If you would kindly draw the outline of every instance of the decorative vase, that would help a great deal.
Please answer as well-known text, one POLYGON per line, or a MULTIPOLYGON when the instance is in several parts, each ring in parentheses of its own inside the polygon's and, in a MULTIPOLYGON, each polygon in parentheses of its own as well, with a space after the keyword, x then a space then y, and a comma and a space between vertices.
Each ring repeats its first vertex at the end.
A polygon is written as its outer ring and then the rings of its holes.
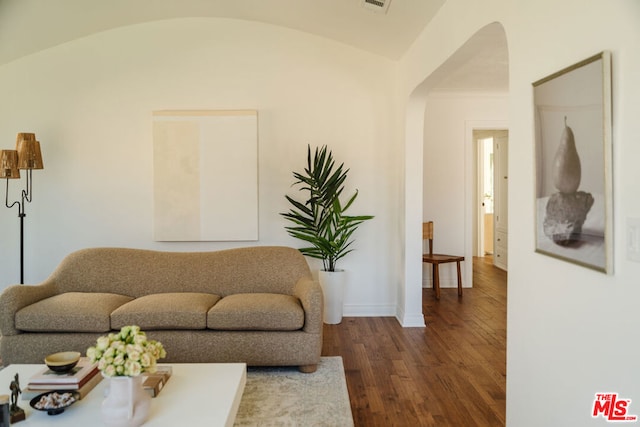
POLYGON ((324 297, 324 323, 329 324, 338 324, 341 322, 343 315, 343 307, 345 278, 346 276, 344 270, 328 271, 320 270, 318 273, 319 277, 319 281, 323 291, 324 297))
POLYGON ((109 381, 108 393, 102 404, 101 411, 104 424, 108 426, 119 427, 136 427, 142 425, 147 419, 150 407, 151 398, 147 392, 142 387, 143 376, 127 377, 129 376, 115 376, 113 377, 107 377, 109 381))

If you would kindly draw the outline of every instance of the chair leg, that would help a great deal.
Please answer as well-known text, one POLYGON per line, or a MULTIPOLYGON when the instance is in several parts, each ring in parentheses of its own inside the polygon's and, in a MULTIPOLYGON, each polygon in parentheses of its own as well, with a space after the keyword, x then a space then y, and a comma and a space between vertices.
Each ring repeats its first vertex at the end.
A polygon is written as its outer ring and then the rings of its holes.
POLYGON ((435 264, 431 264, 432 280, 432 288, 435 292, 436 286, 435 288, 436 278, 436 266, 435 264))
POLYGON ((457 274, 458 284, 457 282, 458 288, 458 296, 461 297, 462 297, 462 286, 461 273, 461 269, 460 262, 458 261, 456 262, 457 266, 457 274))
POLYGON ((436 296, 436 299, 440 300, 440 294, 439 275, 439 271, 438 264, 434 262, 433 267, 433 284, 436 296))

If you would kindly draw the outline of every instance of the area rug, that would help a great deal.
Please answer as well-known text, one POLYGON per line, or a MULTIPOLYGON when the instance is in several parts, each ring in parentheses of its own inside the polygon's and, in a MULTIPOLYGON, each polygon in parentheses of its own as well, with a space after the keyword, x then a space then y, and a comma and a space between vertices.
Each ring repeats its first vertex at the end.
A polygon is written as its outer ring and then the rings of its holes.
POLYGON ((353 426, 353 421, 342 361, 342 357, 322 357, 316 372, 309 374, 300 373, 295 367, 288 368, 276 367, 259 368, 249 367, 247 373, 247 381, 234 426, 317 426, 346 427, 353 426))

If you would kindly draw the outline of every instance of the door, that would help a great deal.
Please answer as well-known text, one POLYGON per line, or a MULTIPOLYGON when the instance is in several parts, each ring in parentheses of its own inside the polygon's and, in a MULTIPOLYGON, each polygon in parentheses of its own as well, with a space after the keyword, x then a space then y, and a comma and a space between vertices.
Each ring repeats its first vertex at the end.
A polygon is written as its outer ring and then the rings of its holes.
POLYGON ((477 186, 477 207, 476 216, 478 233, 476 237, 477 246, 474 252, 477 256, 493 256, 493 263, 497 266, 506 270, 507 262, 507 251, 508 215, 507 211, 508 201, 508 131, 497 129, 473 130, 474 140, 476 144, 477 160, 477 186))
POLYGON ((493 145, 494 151, 494 265, 507 271, 508 263, 508 157, 508 131, 500 131, 494 135, 494 141, 493 145))

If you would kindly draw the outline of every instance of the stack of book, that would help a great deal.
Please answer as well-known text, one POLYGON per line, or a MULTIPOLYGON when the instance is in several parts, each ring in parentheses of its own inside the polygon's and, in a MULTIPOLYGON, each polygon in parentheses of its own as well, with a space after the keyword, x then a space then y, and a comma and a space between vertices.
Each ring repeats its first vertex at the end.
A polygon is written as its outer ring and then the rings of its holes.
POLYGON ((167 365, 160 365, 156 367, 156 372, 152 373, 144 373, 145 377, 142 384, 145 391, 152 397, 156 397, 161 391, 171 376, 172 372, 172 367, 167 365))
POLYGON ((28 384, 22 391, 22 400, 29 400, 38 395, 48 391, 59 390, 65 390, 77 392, 79 400, 89 393, 102 379, 97 367, 97 363, 91 363, 89 359, 85 357, 80 359, 77 365, 70 371, 63 373, 54 372, 47 367, 45 367, 30 378, 28 384))

